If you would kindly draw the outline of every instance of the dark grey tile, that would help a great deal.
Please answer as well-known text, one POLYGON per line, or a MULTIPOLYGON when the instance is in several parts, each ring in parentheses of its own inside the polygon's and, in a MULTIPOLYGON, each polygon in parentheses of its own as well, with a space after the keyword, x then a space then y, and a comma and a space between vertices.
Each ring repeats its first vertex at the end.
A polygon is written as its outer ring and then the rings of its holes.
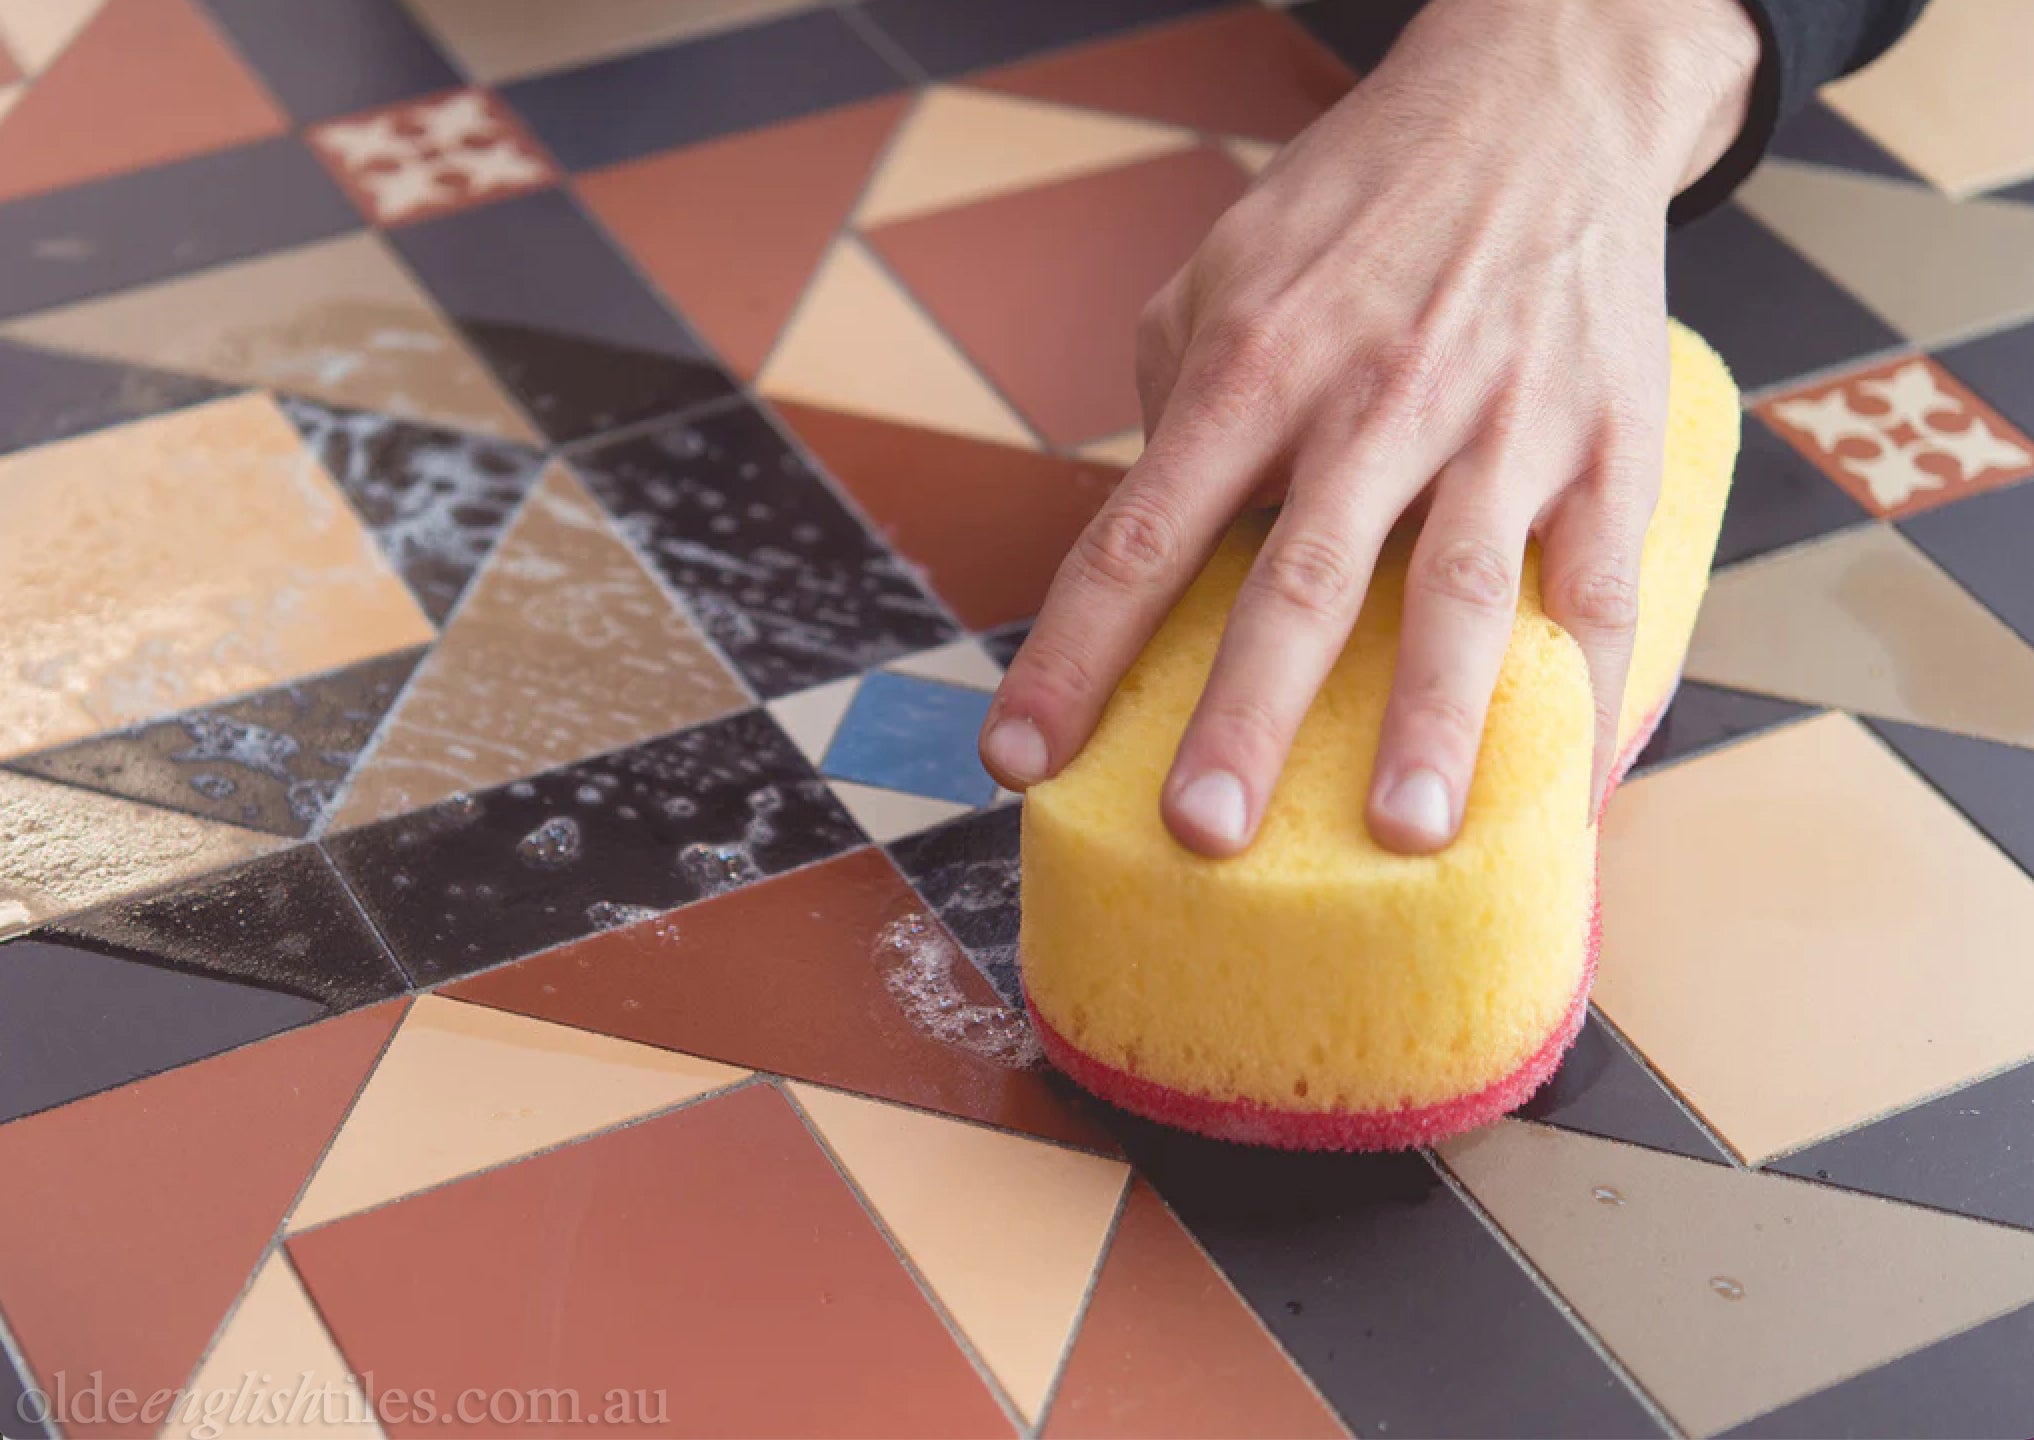
POLYGON ((419 983, 432 984, 841 853, 864 842, 860 832, 817 775, 765 713, 757 709, 736 716, 333 838, 326 846, 405 967, 419 983))
POLYGON ((100 736, 9 762, 8 769, 280 835, 301 837, 311 832, 350 774, 355 760, 395 701, 424 652, 413 649, 229 702, 100 736))
MULTIPOLYGON (((38 1390, 32 1400, 29 1393, 34 1387, 23 1365, 4 1344, 0 1344, 0 1440, 50 1440, 52 1433, 45 1421, 45 1399, 38 1390)), ((0 1304, 0 1313, 4 1313, 4 1304, 0 1304)))
POLYGON ((1870 519, 1868 512, 1753 412, 1742 415, 1741 446, 1714 563, 1721 567, 1870 519))
POLYGON ((2034 205, 2034 178, 1988 192, 1984 198, 2034 205))
POLYGON ((645 556, 686 599, 709 634, 754 688, 768 698, 834 679, 952 638, 954 629, 900 561, 878 544, 760 413, 743 405, 688 423, 675 423, 573 453, 574 467, 645 556))
POLYGON ((307 124, 457 86, 463 81, 398 0, 319 0, 314 4, 278 5, 272 0, 204 0, 210 10, 271 91, 299 124, 307 124))
POLYGON ((228 393, 231 388, 212 381, 78 356, 72 356, 0 339, 0 453, 26 448, 189 406, 228 393))
POLYGON ((1934 353, 1936 359, 2023 433, 2034 434, 2034 321, 1947 347, 1934 353))
POLYGON ((732 393, 732 383, 565 191, 550 189, 392 231, 387 237, 550 439, 563 443, 732 393))
POLYGON ((1423 8, 1427 0, 1301 0, 1288 11, 1360 75, 1376 68, 1407 24, 1423 8))
POLYGON ((334 235, 360 226, 361 218, 324 169, 298 139, 285 137, 0 205, 0 318, 11 317, 334 235))
POLYGON ((983 646, 999 665, 1007 669, 1030 632, 1032 621, 1023 621, 980 636, 983 646))
POLYGON ((579 172, 857 101, 900 88, 903 80, 836 11, 824 6, 775 20, 506 85, 500 92, 566 169, 579 172))
POLYGON ((1817 99, 1777 128, 1767 152, 1787 159, 1831 166, 1901 181, 1918 182, 1920 177, 1822 102, 1817 99))
POLYGON ((2034 875, 2034 751, 1879 719, 1864 721, 2022 867, 2034 875))
POLYGON ((1558 1072, 1518 1113, 1519 1117, 1698 1159, 1729 1164, 1729 1158, 1703 1131, 1650 1071, 1633 1056, 1593 1010, 1558 1072))
POLYGON ((1727 1434, 1749 1440, 1898 1440, 1939 1437, 1943 1440, 2020 1440, 2034 1433, 2034 1338, 2034 1306, 1996 1319, 1747 1422, 1727 1434))
POLYGON ((1010 805, 963 817, 889 845, 889 855, 1007 1002, 1016 1006, 1022 999, 1018 965, 1020 808, 1010 805))
POLYGON ((1963 586, 2030 643, 2034 643, 2034 483, 2022 482, 2006 489, 1988 492, 1931 510, 1899 523, 1899 529, 1963 586))
POLYGON ((1671 705, 1633 767, 1634 775, 1816 712, 1814 707, 1683 679, 1671 705))
POLYGON ((915 62, 934 77, 943 77, 1110 35, 1131 28, 1210 9, 1227 0, 971 0, 959 6, 944 0, 871 0, 862 9, 915 62))

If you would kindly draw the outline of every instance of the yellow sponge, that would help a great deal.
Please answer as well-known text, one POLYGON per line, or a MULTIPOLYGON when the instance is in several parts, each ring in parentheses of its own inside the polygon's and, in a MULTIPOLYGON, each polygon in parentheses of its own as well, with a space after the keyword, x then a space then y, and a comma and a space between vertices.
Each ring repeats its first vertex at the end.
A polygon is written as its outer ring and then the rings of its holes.
MULTIPOLYGON (((1088 747, 1060 776, 1029 791, 1023 812, 1021 961, 1028 1002, 1046 1052, 1085 1087, 1132 1111, 1223 1138, 1307 1148, 1399 1148, 1474 1127, 1518 1105, 1552 1072, 1583 1019, 1595 958, 1595 828, 1587 807, 1593 735, 1589 679, 1580 649, 1538 606, 1537 551, 1527 557, 1518 616, 1493 700, 1459 839, 1439 855, 1408 857, 1381 850, 1368 835, 1363 810, 1396 649, 1409 536, 1395 536, 1381 561, 1353 636, 1303 725, 1254 845, 1235 859, 1202 859, 1175 842, 1160 821, 1160 785, 1209 670, 1225 618, 1269 522, 1259 517, 1236 528, 1120 686, 1088 747)), ((1643 549, 1639 632, 1621 722, 1625 764, 1641 749, 1674 689, 1713 555, 1738 444, 1738 395, 1720 359, 1694 334, 1674 325, 1664 488, 1643 549)))

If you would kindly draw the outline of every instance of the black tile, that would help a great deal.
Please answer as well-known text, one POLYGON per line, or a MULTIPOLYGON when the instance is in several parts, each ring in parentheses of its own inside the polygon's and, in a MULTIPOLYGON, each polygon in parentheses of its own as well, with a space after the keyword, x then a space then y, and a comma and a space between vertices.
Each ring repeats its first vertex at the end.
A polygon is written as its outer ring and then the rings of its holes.
POLYGON ((1941 1437, 1945 1440, 2020 1440, 2034 1433, 2034 1340, 2034 1306, 1988 1322, 1759 1417, 1727 1433, 1731 1436, 1776 1440, 1839 1440, 1913 1440, 1917 1437, 1941 1437))
POLYGON ((1885 720, 1868 719, 1864 722, 1893 748, 2023 868, 2034 874, 2034 751, 1885 720))
POLYGON ((1729 1157, 1717 1147, 1644 1065, 1634 1058, 1593 1010, 1558 1072, 1518 1113, 1519 1117, 1702 1160, 1729 1163, 1729 1157))
POLYGON ((825 785, 764 711, 746 712, 678 734, 333 838, 326 845, 407 969, 421 983, 436 983, 591 933, 628 917, 635 906, 661 910, 843 852, 864 839, 825 785))
POLYGON ((1864 508, 1753 412, 1742 415, 1741 447, 1714 562, 1719 567, 1804 541, 1871 518, 1864 508))
POLYGON ((666 581, 685 596, 708 633, 756 690, 772 697, 844 676, 953 637, 953 629, 902 563, 879 545, 760 413, 744 406, 575 452, 574 467, 666 581))
POLYGON ((952 932, 1006 1002, 1016 1006, 1022 999, 1018 969, 1020 809, 1013 804, 956 819, 936 828, 893 843, 888 850, 894 862, 952 932))
POLYGON ((1778 127, 1768 148, 1770 154, 1787 159, 1825 165, 1901 181, 1919 182, 1921 178, 1821 101, 1816 100, 1778 127))
POLYGON ((8 769, 284 836, 303 837, 317 824, 347 778, 358 755, 392 705, 424 652, 412 649, 215 706, 148 723, 9 762, 8 769))
POLYGON ((1417 1153, 1363 1156, 1284 1153, 1225 1145, 1122 1117, 1112 1120, 1130 1155, 1354 1432, 1366 1436, 1635 1436, 1661 1433, 1640 1403, 1478 1217, 1417 1153))
POLYGON ((34 1388, 22 1364, 4 1344, 0 1344, 0 1436, 7 1440, 48 1440, 52 1433, 46 1423, 46 1399, 38 1390, 34 1399, 29 1400, 29 1391, 34 1388))
POLYGON ((359 227, 362 220, 322 166, 296 138, 285 137, 0 205, 0 318, 10 317, 324 238, 359 227))
POLYGON ((1926 512, 1899 523, 1899 529, 1949 574, 2030 643, 2034 643, 2034 482, 2021 482, 2013 487, 1985 493, 1926 512))
POLYGON ((932 76, 943 77, 1106 36, 1132 28, 1213 8, 1228 0, 970 0, 957 6, 948 0, 871 0, 862 9, 898 46, 932 76))
POLYGON ((550 189, 396 230, 387 237, 542 429, 553 441, 564 442, 731 394, 732 383, 565 191, 550 189))
POLYGON ((1408 22, 1423 8, 1427 0, 1301 0, 1288 11, 1360 75, 1377 67, 1408 22))
POLYGON ((278 5, 272 0, 206 0, 208 7, 275 96, 299 124, 309 124, 460 85, 460 77, 397 0, 320 0, 310 5, 278 5))
POLYGON ((1727 204, 1669 235, 1666 267, 1669 310, 1705 337, 1727 361, 1740 388, 1749 391, 1894 347, 1902 338, 1736 204, 1727 204))
POLYGON ((133 420, 175 410, 229 393, 231 388, 212 381, 78 356, 72 356, 0 339, 0 453, 31 447, 133 420))
POLYGON ((857 101, 900 88, 903 81, 840 14, 824 7, 775 20, 506 85, 501 92, 564 167, 576 171, 602 166, 857 101))
POLYGON ((544 456, 516 444, 357 411, 339 409, 287 396, 276 401, 359 511, 383 551, 434 623, 442 625, 539 474, 544 456))
POLYGON ((2034 205, 2034 178, 1988 192, 1983 198, 2034 205))
POLYGON ((1935 351, 1935 358, 2023 433, 2034 434, 2034 321, 1935 351))
POLYGON ((1653 737, 1641 753, 1631 772, 1632 776, 1815 712, 1815 707, 1766 696, 1751 694, 1684 679, 1653 737))
POLYGON ((979 638, 984 647, 1000 666, 1007 669, 1030 632, 1032 621, 1022 621, 983 635, 979 638))

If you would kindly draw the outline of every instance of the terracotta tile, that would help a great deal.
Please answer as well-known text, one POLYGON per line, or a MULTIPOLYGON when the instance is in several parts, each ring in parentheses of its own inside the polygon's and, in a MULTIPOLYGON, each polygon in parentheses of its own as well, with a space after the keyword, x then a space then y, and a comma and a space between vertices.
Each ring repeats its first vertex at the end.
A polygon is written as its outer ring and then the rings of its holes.
POLYGON ((1347 67, 1290 18, 1266 7, 1238 6, 970 77, 971 84, 1057 102, 1151 119, 1204 131, 1276 141, 1289 140, 1339 99, 1355 81, 1347 67))
MULTIPOLYGON (((603 1136, 293 1238, 288 1249, 347 1358, 386 1405, 393 1393, 575 1389, 587 1413, 615 1388, 644 1393, 652 1424, 599 1424, 599 1433, 1009 1435, 1010 1424, 820 1149, 775 1088, 755 1088, 603 1136)), ((383 1411, 390 1435, 558 1433, 559 1424, 453 1426, 383 1411)))
POLYGON ((1123 1163, 829 1090, 795 1084, 793 1094, 851 1179, 1027 1420, 1038 1419, 1111 1229, 1129 1173, 1123 1163))
POLYGON ((231 384, 268 387, 330 402, 529 442, 535 435, 495 380, 375 235, 356 233, 39 314, 6 328, 11 337, 69 352, 200 375, 231 384))
POLYGON ((0 137, 0 202, 181 159, 282 133, 289 122, 190 0, 108 0, 47 65, 12 108, 0 137))
POLYGON ((446 992, 459 998, 607 1034, 895 1100, 1012 1129, 1106 1149, 1112 1145, 1035 1070, 1014 1068, 980 1051, 1020 1051, 993 991, 963 958, 930 950, 918 974, 881 949, 887 925, 921 911, 917 898, 881 852, 865 850, 690 907, 667 925, 655 922, 609 933, 461 982, 446 992), (954 990, 961 1005, 995 1007, 972 1027, 975 1049, 943 1042, 911 1018, 928 983, 954 990))
POLYGON ((414 1004, 290 1218, 291 1229, 302 1230, 477 1171, 485 1170, 732 1084, 746 1071, 427 994, 414 1004))
POLYGON ((2022 745, 2034 745, 2034 651, 1889 526, 1868 525, 1721 571, 1713 579, 1688 655, 1686 675, 1700 681, 2022 745))
POLYGON ((1786 1179, 1711 1165, 1511 1120, 1440 1147, 1447 1165, 1673 1419, 1693 1434, 1709 1434, 2034 1299, 2034 1235, 1786 1179))
POLYGON ((1252 1313, 1144 1181, 1134 1181, 1041 1433, 1053 1440, 1076 1440, 1080 1437, 1268 1437, 1343 1436, 1348 1433, 1312 1390, 1252 1313))
MULTIPOLYGON (((6 45, 4 32, 0 32, 0 86, 10 86, 23 78, 23 73, 6 45)), ((4 105, 0 105, 0 116, 4 116, 4 105)))
POLYGON ((1823 88, 1823 101, 1945 192, 1959 196, 2034 175, 2034 92, 2030 92, 2023 62, 2034 42, 2034 16, 2014 0, 1964 0, 1927 9, 1911 32, 1884 57, 1860 73, 1823 88))
POLYGON ((853 204, 908 101, 887 97, 613 167, 577 178, 575 188, 648 277, 740 376, 753 379, 853 204))
MULTIPOLYGON (((987 375, 1054 444, 1073 445, 1111 435, 1139 423, 1132 348, 1140 308, 1189 257, 1211 224, 1244 192, 1245 173, 1217 147, 1203 147, 871 230, 868 241, 987 375)), ((792 396, 828 404, 828 396, 812 394, 792 396)))
POLYGON ((563 12, 549 0, 410 0, 417 14, 459 58, 467 71, 484 84, 574 66, 715 31, 743 26, 778 14, 810 6, 817 0, 606 0, 582 13, 563 12))
MULTIPOLYGON (((8 1322, 45 1390, 62 1380, 73 1395, 102 1373, 102 1395, 127 1386, 143 1396, 182 1384, 259 1262, 294 1197, 402 1012, 398 1001, 275 1038, 0 1128, 0 1166, 38 1181, 0 1192, 0 1234, 35 1237, 36 1244, 0 1246, 0 1288, 6 1292, 8 1322)), ((65 1428, 73 1436, 131 1433, 139 1427, 76 1423, 65 1428)))
POLYGON ((1103 463, 1086 463, 804 404, 779 402, 783 416, 830 473, 852 494, 887 542, 918 567, 959 618, 972 629, 986 629, 1035 615, 1057 566, 1120 477, 1120 470, 1103 463))
POLYGON ((489 92, 468 88, 338 118, 308 129, 304 136, 366 216, 383 226, 414 222, 550 185, 558 176, 548 158, 511 111, 489 92))
POLYGON ((748 697, 689 620, 632 553, 579 482, 560 465, 547 473, 408 689, 355 777, 334 822, 344 828, 427 806, 457 792, 482 790, 620 748, 745 707, 748 697))
POLYGON ((2013 937, 2034 933, 2034 882, 1851 718, 1834 714, 1804 721, 1629 783, 1612 802, 1605 821, 1602 870, 1604 939, 1596 999, 1610 1020, 1741 1155, 1760 1161, 2019 1060, 2034 1051, 2023 1017, 2034 1004, 2034 980, 2013 937))

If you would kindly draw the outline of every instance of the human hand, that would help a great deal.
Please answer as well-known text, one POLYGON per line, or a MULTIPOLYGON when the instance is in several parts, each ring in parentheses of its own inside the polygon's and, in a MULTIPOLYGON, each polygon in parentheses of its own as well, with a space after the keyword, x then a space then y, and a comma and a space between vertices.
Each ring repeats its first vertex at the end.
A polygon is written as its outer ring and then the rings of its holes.
POLYGON ((1138 367, 1148 447, 1068 556, 984 724, 983 761, 1015 789, 1056 774, 1088 739, 1116 685, 1241 509, 1283 495, 1284 505, 1238 599, 1162 794, 1165 820, 1181 842, 1207 855, 1237 854, 1253 838, 1299 725, 1350 633, 1384 537, 1409 507, 1426 504, 1407 582, 1400 648, 1366 812, 1374 838, 1394 851, 1437 851, 1458 832, 1488 704, 1511 633, 1527 536, 1542 539, 1542 605, 1584 649, 1597 705, 1593 795, 1607 783, 1634 628, 1640 548, 1660 482, 1665 401, 1664 213, 1669 200, 1724 153, 1742 124, 1760 39, 1737 0, 1434 0, 1375 73, 1279 155, 1144 313, 1138 367))

